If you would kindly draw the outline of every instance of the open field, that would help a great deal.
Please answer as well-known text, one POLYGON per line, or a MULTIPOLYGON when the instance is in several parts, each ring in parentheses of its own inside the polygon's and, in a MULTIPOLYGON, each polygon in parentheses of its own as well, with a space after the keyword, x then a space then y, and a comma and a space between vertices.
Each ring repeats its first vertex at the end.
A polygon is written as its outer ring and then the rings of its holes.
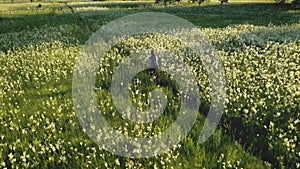
MULTIPOLYGON (((160 6, 148 1, 123 2, 73 2, 63 3, 55 2, 11 3, 0 1, 0 149, 0 168, 176 168, 300 168, 299 128, 300 124, 300 11, 291 10, 288 6, 279 6, 269 2, 243 3, 233 2, 222 6, 214 2, 200 6, 195 4, 160 6), (167 153, 148 158, 133 159, 115 155, 103 149, 92 141, 82 130, 76 115, 72 97, 72 84, 75 62, 89 37, 103 25, 123 16, 145 11, 150 12, 164 12, 184 18, 197 26, 212 43, 223 62, 226 75, 227 91, 226 105, 221 121, 212 137, 202 144, 198 143, 198 137, 209 108, 211 90, 206 72, 199 57, 183 52, 179 55, 191 68, 197 78, 201 100, 197 121, 188 135, 176 146, 167 153)), ((170 77, 159 71, 160 81, 158 85, 152 75, 142 71, 132 80, 130 92, 133 104, 140 109, 148 109, 148 92, 159 86, 167 95, 168 104, 162 116, 152 123, 140 124, 123 120, 113 103, 110 88, 112 77, 111 73, 122 59, 128 57, 131 53, 146 48, 168 49, 173 48, 183 51, 184 46, 177 41, 176 37, 151 34, 132 37, 119 42, 109 51, 99 68, 95 92, 99 106, 108 123, 123 134, 134 137, 148 137, 164 131, 174 122, 178 108, 178 96, 171 91, 177 86, 170 77)))

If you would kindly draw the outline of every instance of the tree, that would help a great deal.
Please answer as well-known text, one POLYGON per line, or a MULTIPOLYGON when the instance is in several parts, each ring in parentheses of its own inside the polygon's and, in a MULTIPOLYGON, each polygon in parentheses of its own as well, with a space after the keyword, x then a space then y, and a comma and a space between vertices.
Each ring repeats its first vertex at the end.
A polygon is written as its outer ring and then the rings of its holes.
POLYGON ((224 3, 228 3, 228 0, 219 0, 223 6, 224 3))
POLYGON ((204 2, 206 1, 207 2, 210 0, 192 0, 192 3, 198 2, 199 6, 200 5, 204 2))

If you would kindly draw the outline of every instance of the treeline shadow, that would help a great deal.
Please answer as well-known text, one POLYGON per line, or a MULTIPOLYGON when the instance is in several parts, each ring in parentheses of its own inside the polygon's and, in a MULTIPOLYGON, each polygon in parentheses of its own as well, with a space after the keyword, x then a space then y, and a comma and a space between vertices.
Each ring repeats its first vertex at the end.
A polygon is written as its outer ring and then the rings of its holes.
MULTIPOLYGON (((82 23, 82 18, 78 17, 78 14, 83 13, 91 13, 92 18, 94 14, 98 14, 98 17, 107 17, 107 20, 114 19, 111 15, 114 13, 124 12, 125 15, 135 12, 151 11, 154 12, 164 12, 176 15, 184 18, 201 27, 225 27, 230 25, 241 24, 266 25, 272 24, 275 25, 298 23, 300 22, 300 12, 288 12, 291 8, 289 4, 285 5, 266 3, 229 4, 223 5, 190 6, 176 5, 163 7, 148 3, 132 2, 126 2, 114 3, 105 2, 101 3, 72 4, 64 6, 53 7, 49 13, 39 14, 20 15, 13 17, 0 16, 0 33, 5 33, 12 32, 39 27, 44 25, 53 26, 64 24, 78 24, 82 23), (109 9, 103 10, 96 10, 92 8, 105 7, 109 9), (85 11, 75 11, 79 8, 91 8, 85 11), (73 11, 67 9, 72 7, 73 11)), ((34 9, 31 8, 29 12, 34 12, 34 10, 41 10, 38 6, 34 9)), ((88 22, 85 22, 85 24, 92 24, 88 22)))
MULTIPOLYGON (((77 29, 70 29, 70 34, 79 40, 80 44, 84 44, 91 34, 99 29, 102 25, 120 17, 139 12, 149 11, 152 12, 164 12, 178 16, 188 20, 196 26, 201 27, 220 28, 238 24, 269 25, 281 25, 299 23, 300 19, 300 12, 289 12, 290 8, 289 5, 282 6, 275 4, 254 4, 235 4, 217 5, 195 6, 174 5, 165 7, 163 6, 151 5, 148 3, 137 3, 129 2, 113 3, 105 2, 103 3, 71 4, 65 6, 53 7, 45 13, 31 14, 38 10, 43 10, 38 7, 28 9, 30 14, 25 14, 13 16, 13 17, 4 15, 0 16, 0 34, 14 33, 17 32, 33 30, 32 34, 34 34, 36 29, 47 27, 57 27, 63 25, 77 26, 77 29), (97 10, 93 9, 93 7, 106 7, 109 9, 97 10), (89 7, 92 8, 84 11, 77 10, 75 9, 89 7)), ((6 46, 5 50, 11 47, 18 47, 18 44, 13 43, 0 46, 6 46)), ((17 40, 12 37, 11 39, 3 40, 7 42, 17 40)), ((40 40, 35 38, 34 43, 39 44, 40 40)), ((56 41, 55 36, 49 41, 56 41)), ((22 44, 22 46, 27 44, 22 44)))
POLYGON ((300 12, 294 11, 293 10, 290 4, 283 5, 268 3, 254 3, 234 4, 230 4, 229 0, 229 4, 221 5, 194 6, 189 6, 180 8, 174 7, 169 7, 160 11, 165 11, 168 13, 174 14, 188 20, 197 26, 207 28, 222 28, 233 25, 242 24, 250 24, 258 26, 276 25, 280 25, 291 24, 300 22, 300 12))

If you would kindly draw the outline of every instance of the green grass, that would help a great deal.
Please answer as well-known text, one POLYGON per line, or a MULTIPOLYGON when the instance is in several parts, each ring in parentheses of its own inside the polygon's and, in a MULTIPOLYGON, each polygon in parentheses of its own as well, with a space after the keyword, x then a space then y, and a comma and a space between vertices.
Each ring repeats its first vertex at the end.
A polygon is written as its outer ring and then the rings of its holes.
MULTIPOLYGON (((242 3, 234 2, 220 6, 214 2, 200 6, 194 4, 162 6, 146 2, 81 2, 57 3, 35 2, 33 3, 0 3, 0 143, 0 168, 81 168, 85 167, 96 168, 233 168, 299 168, 300 148, 297 142, 299 138, 299 102, 300 22, 300 13, 272 3, 242 3), (104 24, 123 16, 143 11, 164 12, 184 18, 196 25, 212 42, 223 61, 227 78, 228 92, 228 99, 222 120, 213 136, 203 144, 197 142, 208 108, 209 96, 201 98, 202 103, 196 123, 188 135, 175 148, 164 154, 146 159, 132 159, 118 156, 102 149, 83 132, 75 113, 72 97, 72 78, 75 61, 89 37, 104 24), (43 4, 41 9, 37 7, 39 3, 43 4)), ((128 135, 149 136, 149 131, 143 130, 144 126, 122 120, 114 108, 110 108, 106 103, 111 103, 109 71, 115 68, 117 60, 128 56, 130 52, 142 49, 149 44, 163 44, 159 47, 174 47, 172 37, 158 37, 146 38, 138 36, 124 41, 114 47, 122 50, 111 50, 107 58, 107 68, 100 75, 97 87, 103 87, 97 93, 99 104, 110 124, 123 133, 129 131, 128 135), (129 123, 128 127, 124 126, 125 122, 129 123), (101 80, 101 75, 106 78, 101 80)), ((173 121, 177 103, 175 98, 169 105, 164 115, 151 124, 147 124, 155 134, 164 131, 173 121)), ((210 91, 205 72, 199 71, 202 66, 201 62, 195 58, 190 64, 195 66, 200 86, 201 96, 205 96, 210 91)), ((148 85, 138 85, 132 82, 139 90, 147 92, 156 87, 148 74, 141 73, 137 78, 148 80, 148 85)), ((143 104, 145 109, 145 99, 141 93, 133 96, 136 105, 143 104)), ((163 86, 169 98, 173 98, 172 93, 168 88, 163 86)), ((163 75, 168 84, 173 82, 163 75)))

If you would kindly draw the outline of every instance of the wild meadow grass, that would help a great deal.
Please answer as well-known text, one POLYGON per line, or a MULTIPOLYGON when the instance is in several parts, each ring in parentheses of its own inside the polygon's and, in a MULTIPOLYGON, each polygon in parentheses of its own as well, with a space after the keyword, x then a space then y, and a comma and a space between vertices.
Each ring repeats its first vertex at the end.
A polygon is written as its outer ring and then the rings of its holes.
MULTIPOLYGON (((41 3, 42 7, 38 8, 38 3, 0 3, 0 156, 0 168, 180 168, 300 168, 299 126, 300 122, 300 81, 300 26, 299 21, 300 13, 274 4, 250 4, 206 5, 202 6, 186 5, 157 6, 147 2, 92 2, 75 2, 71 3, 41 3), (193 67, 198 81, 201 100, 197 121, 187 137, 167 153, 150 158, 134 159, 118 156, 102 149, 83 132, 75 113, 72 97, 72 81, 74 65, 87 39, 104 24, 123 16, 144 11, 165 12, 185 18, 197 26, 207 37, 215 47, 224 64, 228 86, 226 105, 221 122, 212 137, 203 144, 197 142, 210 102, 210 88, 206 73, 200 60, 186 55, 185 61, 193 67)), ((125 39, 111 49, 98 73, 97 87, 102 89, 96 91, 99 106, 110 124, 122 133, 130 136, 145 137, 162 132, 174 121, 179 98, 166 86, 157 86, 154 78, 147 73, 143 72, 136 76, 131 83, 131 95, 133 104, 142 109, 148 108, 147 93, 156 87, 160 87, 166 93, 169 102, 164 114, 152 124, 136 124, 122 119, 112 102, 110 91, 111 73, 121 59, 149 45, 156 45, 160 48, 181 47, 173 37, 145 35, 125 39)), ((160 75, 169 84, 176 86, 167 74, 160 75)))

